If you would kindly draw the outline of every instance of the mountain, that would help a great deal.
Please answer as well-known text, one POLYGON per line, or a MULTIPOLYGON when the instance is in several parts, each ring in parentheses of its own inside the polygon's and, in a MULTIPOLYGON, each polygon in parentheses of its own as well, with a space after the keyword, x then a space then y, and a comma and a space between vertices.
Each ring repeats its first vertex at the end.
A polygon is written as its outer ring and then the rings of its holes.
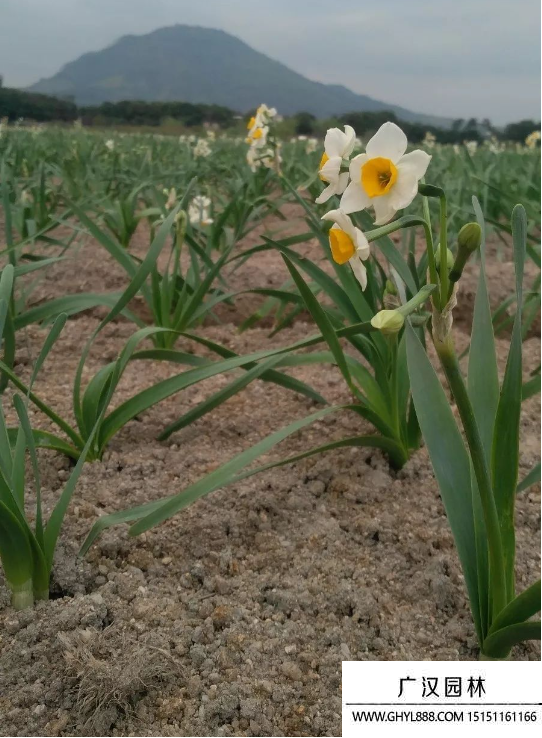
POLYGON ((160 101, 181 101, 223 105, 243 113, 264 102, 277 108, 281 114, 290 115, 304 110, 320 117, 328 117, 354 111, 393 111, 402 120, 445 126, 450 123, 447 119, 415 113, 353 92, 345 87, 312 81, 252 48, 238 38, 219 30, 175 24, 140 36, 130 35, 122 37, 112 45, 100 51, 87 53, 66 65, 53 77, 42 79, 30 87, 30 91, 59 96, 73 96, 78 105, 88 105, 125 100, 160 101))

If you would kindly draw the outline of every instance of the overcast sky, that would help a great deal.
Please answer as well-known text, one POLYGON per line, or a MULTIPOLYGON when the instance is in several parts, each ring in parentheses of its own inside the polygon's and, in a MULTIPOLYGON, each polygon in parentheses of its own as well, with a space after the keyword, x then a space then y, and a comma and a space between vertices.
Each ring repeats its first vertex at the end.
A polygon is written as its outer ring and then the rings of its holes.
POLYGON ((358 92, 421 112, 453 117, 490 117, 497 125, 522 118, 540 118, 540 0, 0 0, 0 70, 6 86, 25 86, 57 72, 60 67, 85 52, 104 48, 126 33, 140 34, 176 23, 218 28, 234 34, 253 47, 312 79, 330 83, 341 83, 358 92))

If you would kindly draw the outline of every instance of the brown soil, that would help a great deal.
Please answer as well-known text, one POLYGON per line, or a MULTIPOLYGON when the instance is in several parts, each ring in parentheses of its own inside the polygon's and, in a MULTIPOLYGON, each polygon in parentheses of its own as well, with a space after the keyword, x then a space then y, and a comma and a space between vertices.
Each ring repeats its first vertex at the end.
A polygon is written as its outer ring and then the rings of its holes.
MULTIPOLYGON (((202 499, 166 523, 135 539, 122 526, 106 531, 82 561, 76 551, 97 516, 175 493, 276 429, 316 409, 312 402, 270 383, 256 382, 207 416, 160 444, 155 438, 163 427, 228 381, 220 375, 175 396, 130 423, 112 441, 102 461, 86 465, 65 522, 55 562, 51 600, 19 614, 10 608, 6 587, 0 582, 0 735, 340 735, 340 677, 342 660, 476 660, 476 642, 458 560, 425 448, 419 451, 399 474, 392 471, 379 451, 354 449, 336 451, 258 475, 202 499)), ((36 301, 75 291, 122 289, 127 280, 96 244, 88 242, 72 259, 51 268, 33 296, 36 301)), ((94 310, 69 321, 36 384, 36 393, 69 418, 72 380, 83 344, 103 313, 94 310)), ((269 330, 259 326, 239 335, 237 325, 257 308, 262 298, 249 295, 219 314, 224 324, 203 326, 200 333, 241 353, 293 342, 315 331, 304 316, 269 342, 269 330)), ((517 498, 518 589, 539 577, 540 489, 533 487, 517 498)), ((287 441, 267 458, 280 458, 334 439, 370 431, 356 417, 343 412, 328 416, 287 441)), ((278 254, 271 252, 244 265, 231 280, 235 289, 284 283, 286 270, 278 254)), ((130 364, 115 399, 116 404, 147 385, 177 372, 169 364, 143 361, 130 364)), ((338 372, 330 366, 310 366, 290 370, 336 404, 351 399, 338 372)), ((97 341, 88 363, 87 378, 116 355, 134 327, 122 320, 107 327, 97 341)), ((537 462, 539 450, 539 405, 536 397, 523 404, 521 477, 537 462)), ((68 460, 44 451, 40 454, 45 512, 49 513, 70 471, 68 460)), ((26 379, 46 331, 33 325, 20 336, 17 372, 26 379)), ((507 270, 491 271, 491 290, 502 296, 512 289, 507 270)), ((533 337, 525 343, 525 374, 539 363, 540 341, 533 337)), ((530 643, 514 651, 516 660, 540 659, 539 646, 530 643)), ((456 341, 463 348, 468 317, 462 302, 456 341)), ((291 233, 305 229, 295 209, 289 212, 291 233)), ((507 345, 505 339, 498 340, 499 368, 505 368, 507 345)), ((255 230, 243 246, 255 245, 267 224, 255 230)), ((49 427, 37 411, 31 419, 37 427, 49 427)), ((140 233, 135 248, 144 252, 146 233, 140 233)), ((5 412, 10 414, 12 389, 4 397, 5 412)), ((318 244, 307 244, 300 251, 316 253, 318 244)), ((466 296, 475 284, 473 275, 466 280, 466 296)))

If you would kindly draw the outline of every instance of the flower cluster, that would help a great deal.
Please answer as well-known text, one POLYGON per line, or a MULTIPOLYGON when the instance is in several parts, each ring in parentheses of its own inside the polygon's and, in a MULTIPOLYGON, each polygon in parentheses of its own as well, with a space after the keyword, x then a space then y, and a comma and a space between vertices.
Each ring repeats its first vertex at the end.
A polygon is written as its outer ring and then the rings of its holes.
POLYGON ((427 148, 434 148, 435 144, 437 140, 435 135, 431 132, 427 131, 424 138, 423 143, 427 148))
POLYGON ((526 146, 531 149, 536 148, 540 144, 541 138, 541 133, 539 130, 535 130, 526 137, 525 142, 526 146))
POLYGON ((207 139, 199 138, 193 150, 193 154, 195 158, 205 158, 211 155, 212 151, 207 139))
POLYGON ((255 115, 247 123, 247 132, 246 142, 250 147, 247 153, 247 161, 250 167, 253 171, 262 166, 279 171, 280 163, 280 145, 273 131, 273 119, 277 116, 277 112, 275 108, 269 108, 267 105, 263 104, 258 107, 255 115))
POLYGON ((188 208, 188 219, 192 225, 205 226, 209 225, 213 223, 213 219, 209 217, 209 209, 211 205, 211 199, 205 196, 199 195, 194 197, 188 208))
POLYGON ((375 225, 383 225, 391 221, 397 212, 410 204, 417 194, 419 181, 425 174, 431 158, 425 151, 417 150, 407 153, 407 139, 403 131, 393 122, 384 123, 367 144, 365 152, 349 160, 356 145, 356 135, 354 129, 347 125, 342 132, 339 128, 329 129, 325 137, 324 152, 320 162, 319 177, 327 186, 316 199, 316 203, 324 203, 334 195, 342 195, 339 209, 331 211, 322 217, 335 223, 330 232, 330 245, 333 258, 338 263, 342 264, 348 261, 364 290, 367 282, 366 269, 362 262, 369 257, 369 248, 367 240, 360 230, 354 226, 349 214, 373 207, 375 214, 375 225))

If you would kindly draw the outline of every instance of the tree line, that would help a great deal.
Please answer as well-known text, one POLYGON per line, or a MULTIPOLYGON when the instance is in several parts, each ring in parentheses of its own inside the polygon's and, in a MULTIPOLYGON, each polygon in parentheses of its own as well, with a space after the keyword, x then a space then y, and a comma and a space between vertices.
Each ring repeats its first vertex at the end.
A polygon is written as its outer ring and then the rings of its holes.
MULTIPOLYGON (((108 102, 93 106, 77 106, 73 100, 66 99, 4 87, 0 85, 0 118, 7 118, 11 123, 21 119, 38 122, 72 122, 80 118, 84 126, 112 126, 125 125, 156 127, 170 121, 186 127, 199 127, 207 124, 226 129, 239 126, 240 114, 224 106, 183 102, 149 102, 129 100, 112 103, 108 102)), ((337 125, 351 124, 362 137, 375 131, 384 121, 392 121, 400 125, 411 142, 421 142, 430 131, 440 143, 459 143, 465 140, 479 141, 492 135, 503 140, 523 142, 532 131, 540 129, 540 123, 532 120, 524 120, 510 124, 501 130, 494 127, 488 119, 480 121, 474 118, 454 120, 449 128, 442 128, 430 125, 402 121, 392 111, 351 112, 330 120, 321 120, 306 112, 301 112, 284 120, 284 132, 310 136, 323 136, 327 128, 337 125)), ((249 113, 242 118, 248 119, 249 113)))

